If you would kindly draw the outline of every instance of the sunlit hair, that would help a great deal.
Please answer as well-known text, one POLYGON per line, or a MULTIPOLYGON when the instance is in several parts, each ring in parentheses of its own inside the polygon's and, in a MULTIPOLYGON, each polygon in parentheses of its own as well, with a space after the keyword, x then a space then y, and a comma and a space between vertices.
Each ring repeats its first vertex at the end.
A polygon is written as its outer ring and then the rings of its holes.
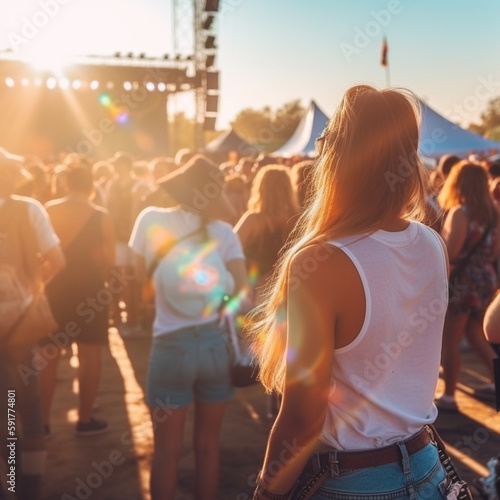
POLYGON ((486 224, 492 224, 496 222, 497 216, 497 212, 489 191, 489 182, 488 175, 484 168, 479 165, 471 163, 467 160, 463 160, 454 166, 451 171, 438 197, 438 203, 445 211, 459 205, 466 206, 468 217, 472 220, 486 224))
POLYGON ((288 275, 293 257, 301 250, 313 244, 352 235, 363 235, 380 229, 386 221, 394 217, 421 221, 424 217, 428 177, 418 155, 420 110, 417 98, 408 90, 386 89, 379 91, 369 86, 362 85, 349 88, 326 129, 324 148, 317 160, 313 175, 311 199, 295 230, 294 242, 281 258, 268 287, 266 299, 253 315, 254 324, 252 330, 255 351, 260 365, 260 379, 267 390, 283 391, 286 365, 286 329, 282 321, 286 307, 286 292, 289 279, 288 275))
POLYGON ((278 165, 269 165, 260 169, 253 181, 248 206, 249 211, 257 213, 264 213, 276 221, 285 223, 298 212, 297 200, 292 185, 289 168, 278 165))

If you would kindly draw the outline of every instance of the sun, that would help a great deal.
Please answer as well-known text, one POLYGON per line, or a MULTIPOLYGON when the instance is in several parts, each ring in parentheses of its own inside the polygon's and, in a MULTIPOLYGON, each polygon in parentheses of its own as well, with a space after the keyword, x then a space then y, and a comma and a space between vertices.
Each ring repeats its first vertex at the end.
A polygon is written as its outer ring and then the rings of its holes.
POLYGON ((36 71, 46 71, 51 73, 57 77, 62 77, 64 73, 64 69, 71 64, 71 58, 68 54, 62 53, 55 46, 52 51, 48 46, 43 48, 39 47, 31 47, 23 52, 22 58, 33 67, 36 71))

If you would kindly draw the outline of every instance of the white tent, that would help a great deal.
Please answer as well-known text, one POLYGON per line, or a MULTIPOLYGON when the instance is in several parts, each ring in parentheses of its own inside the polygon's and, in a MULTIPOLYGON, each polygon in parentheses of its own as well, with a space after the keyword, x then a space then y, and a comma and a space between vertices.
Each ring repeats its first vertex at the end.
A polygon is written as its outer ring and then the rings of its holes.
MULTIPOLYGON (((421 101, 422 115, 422 120, 420 128, 420 135, 419 150, 420 156, 432 159, 448 153, 463 156, 473 153, 493 154, 493 150, 500 151, 500 143, 483 137, 464 129, 448 120, 421 101)), ((324 129, 328 121, 328 117, 321 110, 313 100, 304 115, 291 138, 279 149, 272 154, 277 156, 306 155, 315 156, 315 141, 324 129)))
POLYGON ((313 100, 311 104, 299 123, 294 133, 288 141, 280 148, 271 154, 278 156, 305 155, 315 155, 315 140, 319 137, 326 126, 329 119, 313 100))
POLYGON ((490 155, 492 150, 500 151, 500 143, 483 137, 479 135, 464 129, 448 120, 427 105, 421 101, 422 117, 420 132, 419 151, 421 155, 435 157, 435 158, 448 153, 464 157, 472 153, 480 153, 490 155))

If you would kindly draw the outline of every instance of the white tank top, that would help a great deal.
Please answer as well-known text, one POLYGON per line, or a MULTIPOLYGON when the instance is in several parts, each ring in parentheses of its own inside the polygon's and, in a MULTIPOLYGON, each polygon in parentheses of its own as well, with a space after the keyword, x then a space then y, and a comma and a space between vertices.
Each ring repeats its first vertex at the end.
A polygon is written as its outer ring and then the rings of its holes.
POLYGON ((335 352, 328 412, 321 435, 322 442, 341 450, 358 450, 385 446, 407 438, 419 431, 423 425, 434 422, 438 412, 433 402, 439 372, 443 324, 448 301, 448 291, 445 254, 437 235, 433 230, 421 224, 413 222, 403 232, 378 231, 366 237, 357 236, 329 242, 344 251, 354 264, 362 281, 366 302, 365 320, 359 334, 353 342, 335 352))

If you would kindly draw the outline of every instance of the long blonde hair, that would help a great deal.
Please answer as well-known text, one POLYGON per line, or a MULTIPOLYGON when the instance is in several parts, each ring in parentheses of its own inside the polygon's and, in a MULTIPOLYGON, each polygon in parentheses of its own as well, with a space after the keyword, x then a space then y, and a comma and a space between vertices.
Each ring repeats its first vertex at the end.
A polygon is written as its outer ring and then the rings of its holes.
POLYGON ((313 244, 352 235, 363 235, 378 230, 387 219, 395 216, 423 221, 428 178, 417 152, 419 136, 420 109, 417 98, 410 91, 389 89, 379 91, 370 86, 360 85, 348 89, 326 128, 324 146, 315 166, 308 208, 299 221, 293 236, 294 241, 281 258, 269 283, 265 301, 253 314, 253 326, 251 330, 254 342, 254 350, 260 364, 260 378, 267 391, 284 389, 286 362, 286 330, 283 319, 286 306, 286 289, 291 278, 289 274, 291 260, 302 249, 313 244))
POLYGON ((497 211, 490 195, 488 181, 488 175, 484 169, 479 165, 471 163, 467 160, 463 160, 454 166, 445 182, 437 200, 442 209, 448 210, 458 205, 462 205, 466 206, 469 218, 478 222, 486 224, 492 224, 496 223, 497 217, 497 211))
POLYGON ((288 168, 278 165, 268 165, 260 169, 253 181, 248 207, 251 212, 262 213, 270 216, 273 220, 281 222, 286 222, 298 212, 298 206, 295 194, 292 186, 291 177, 288 168))

